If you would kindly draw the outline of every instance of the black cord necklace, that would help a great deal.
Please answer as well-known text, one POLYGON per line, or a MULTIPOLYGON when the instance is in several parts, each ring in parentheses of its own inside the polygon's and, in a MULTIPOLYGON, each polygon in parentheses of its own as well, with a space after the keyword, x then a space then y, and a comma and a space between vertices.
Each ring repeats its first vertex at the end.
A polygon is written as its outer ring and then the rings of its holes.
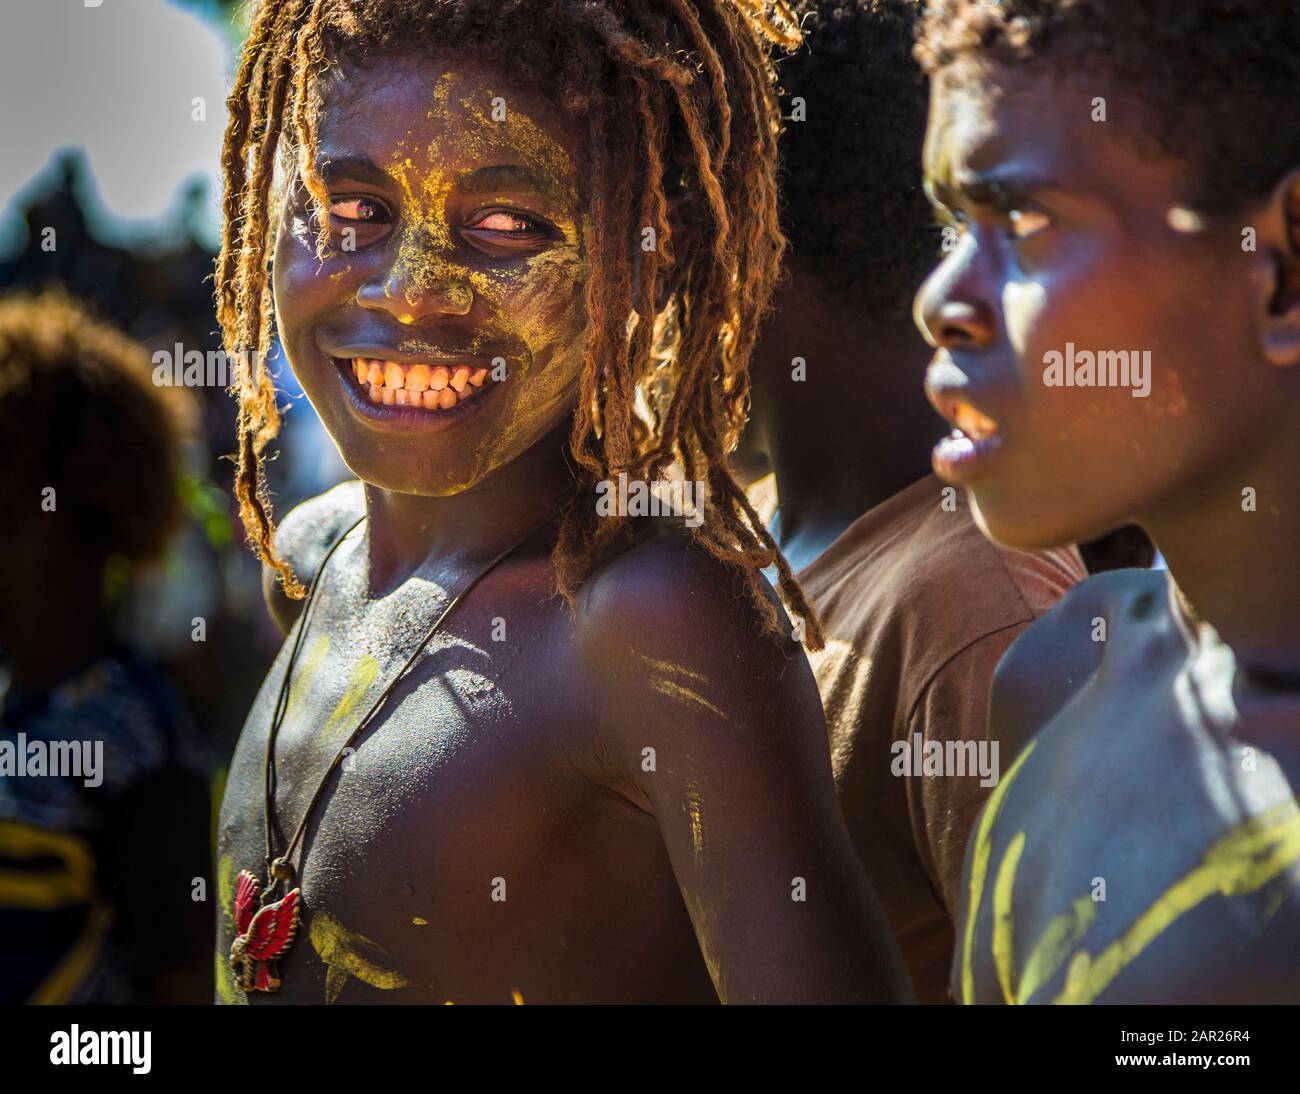
POLYGON ((256 875, 244 868, 238 875, 233 912, 236 935, 231 947, 230 962, 244 991, 273 991, 279 988, 278 962, 292 942, 298 928, 301 911, 301 887, 295 887, 277 902, 270 900, 277 887, 293 878, 297 870, 292 860, 310 818, 330 778, 350 746, 367 727, 452 612, 483 578, 553 518, 534 526, 481 568, 447 604, 397 673, 392 678, 333 757, 310 800, 306 810, 282 855, 273 855, 273 824, 275 781, 274 745, 287 710, 292 673, 316 602, 316 595, 328 562, 337 549, 365 519, 364 515, 351 525, 328 550, 311 582, 275 707, 268 737, 264 766, 265 782, 266 873, 268 881, 264 891, 256 875))

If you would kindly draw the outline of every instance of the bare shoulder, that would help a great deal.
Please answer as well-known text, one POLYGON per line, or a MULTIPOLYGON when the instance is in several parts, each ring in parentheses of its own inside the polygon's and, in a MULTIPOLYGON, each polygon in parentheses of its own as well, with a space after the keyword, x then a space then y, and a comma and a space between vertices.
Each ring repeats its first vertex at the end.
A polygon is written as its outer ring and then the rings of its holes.
MULTIPOLYGON (((328 549, 339 536, 364 513, 364 494, 360 480, 350 480, 300 504, 290 511, 276 527, 275 542, 277 551, 289 564, 301 583, 308 584, 328 549)), ((301 609, 302 601, 287 597, 275 572, 264 566, 262 577, 263 593, 268 611, 282 634, 287 634, 301 609)))
POLYGON ((676 713, 665 719, 664 732, 689 733, 707 723, 748 727, 748 732, 806 732, 824 748, 824 725, 816 685, 802 646, 791 637, 791 624, 774 592, 764 582, 764 593, 777 610, 782 634, 765 633, 761 616, 740 573, 695 544, 686 531, 666 523, 647 528, 632 546, 604 562, 583 588, 575 621, 576 650, 586 677, 600 694, 607 727, 647 717, 671 698, 676 713))
POLYGON ((1036 731, 1044 726, 1098 671, 1110 643, 1120 637, 1127 645, 1165 638, 1173 624, 1168 611, 1167 574, 1162 571, 1120 570, 1094 576, 1074 587, 1051 609, 1026 628, 1002 659, 995 672, 990 693, 990 731, 1014 757, 1036 731))
POLYGON ((604 562, 583 587, 576 621, 578 644, 607 668, 630 663, 641 648, 670 652, 682 662, 704 669, 727 669, 749 660, 782 673, 803 651, 791 636, 791 624, 776 594, 764 583, 764 595, 778 613, 782 635, 765 634, 760 614, 740 573, 693 542, 686 531, 667 522, 648 522, 636 542, 604 562))

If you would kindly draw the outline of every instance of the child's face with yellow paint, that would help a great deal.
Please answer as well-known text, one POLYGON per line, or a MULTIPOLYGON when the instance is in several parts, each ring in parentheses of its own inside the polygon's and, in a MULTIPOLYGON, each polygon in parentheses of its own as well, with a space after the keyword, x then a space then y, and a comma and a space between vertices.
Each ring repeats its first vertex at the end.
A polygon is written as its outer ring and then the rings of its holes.
POLYGON ((574 412, 585 334, 583 293, 586 270, 579 191, 580 137, 576 125, 537 94, 506 86, 494 70, 444 57, 401 55, 347 71, 327 94, 318 132, 319 168, 329 193, 331 250, 322 263, 315 255, 315 222, 301 181, 290 195, 279 227, 273 278, 278 330, 299 381, 351 470, 368 483, 397 492, 443 497, 469 489, 534 445, 574 412))

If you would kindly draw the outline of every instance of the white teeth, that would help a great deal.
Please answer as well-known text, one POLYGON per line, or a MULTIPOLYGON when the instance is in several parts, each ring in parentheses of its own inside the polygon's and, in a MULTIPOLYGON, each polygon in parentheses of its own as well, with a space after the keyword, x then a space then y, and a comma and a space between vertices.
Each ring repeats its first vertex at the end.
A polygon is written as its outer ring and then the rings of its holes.
POLYGON ((489 370, 482 368, 422 364, 406 365, 392 361, 358 358, 352 360, 353 372, 368 398, 374 403, 448 410, 454 408, 459 402, 476 394, 486 382, 489 370))

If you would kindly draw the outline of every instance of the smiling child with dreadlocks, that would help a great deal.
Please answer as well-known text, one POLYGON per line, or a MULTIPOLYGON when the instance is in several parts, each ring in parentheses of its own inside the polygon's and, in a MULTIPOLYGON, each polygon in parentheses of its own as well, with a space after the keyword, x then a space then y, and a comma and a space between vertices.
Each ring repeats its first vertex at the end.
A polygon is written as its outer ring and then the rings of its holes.
POLYGON ((816 684, 760 571, 775 563, 782 592, 815 646, 821 636, 784 562, 725 467, 747 404, 747 361, 783 248, 774 195, 777 112, 766 48, 799 38, 783 7, 739 0, 487 1, 285 0, 258 8, 234 87, 226 143, 226 233, 218 267, 218 306, 228 348, 241 359, 238 493, 251 544, 267 564, 269 605, 288 640, 251 711, 232 763, 219 829, 218 996, 225 1001, 647 1001, 897 999, 906 993, 904 973, 835 804, 816 684), (357 479, 303 505, 274 529, 260 459, 278 424, 274 389, 261 364, 274 314, 277 332, 305 392, 357 479), (671 476, 703 485, 698 520, 646 519, 597 509, 602 484, 671 476))

